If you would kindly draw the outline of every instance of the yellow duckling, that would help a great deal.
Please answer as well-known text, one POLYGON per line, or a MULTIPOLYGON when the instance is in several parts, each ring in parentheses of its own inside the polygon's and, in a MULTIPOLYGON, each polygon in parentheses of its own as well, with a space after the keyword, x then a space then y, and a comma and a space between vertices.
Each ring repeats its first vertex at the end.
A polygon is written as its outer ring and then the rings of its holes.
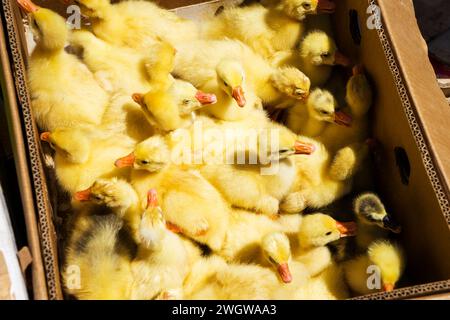
POLYGON ((90 211, 86 213, 80 213, 73 224, 72 234, 69 238, 65 251, 64 267, 62 271, 62 280, 67 293, 81 300, 124 300, 130 298, 131 286, 133 281, 130 263, 134 256, 136 249, 132 240, 128 239, 121 219, 113 213, 105 214, 101 212, 90 211))
POLYGON ((331 92, 319 88, 315 88, 305 102, 299 102, 293 107, 289 109, 286 123, 287 127, 294 131, 295 133, 316 138, 320 140, 323 132, 329 127, 334 125, 349 127, 352 123, 352 118, 344 112, 336 110, 337 106, 336 100, 331 92))
POLYGON ((357 225, 353 222, 340 222, 327 215, 320 213, 310 215, 304 216, 298 234, 297 242, 293 247, 293 259, 305 265, 311 276, 315 276, 319 274, 334 263, 330 250, 325 245, 345 237, 356 235, 357 225))
POLYGON ((325 9, 323 5, 330 2, 322 1, 322 7, 318 7, 318 1, 294 1, 282 1, 279 7, 267 8, 259 4, 255 4, 244 7, 234 7, 224 10, 221 14, 207 22, 202 32, 202 36, 208 39, 216 39, 229 38, 239 40, 247 44, 263 57, 268 58, 278 51, 294 49, 298 44, 305 30, 305 25, 300 21, 305 18, 307 14, 315 14, 319 10, 325 9))
POLYGON ((239 209, 233 209, 230 216, 230 220, 224 243, 221 249, 215 252, 229 262, 250 263, 259 264, 268 267, 273 267, 276 272, 285 270, 280 276, 283 281, 287 283, 289 278, 288 266, 279 267, 289 262, 286 254, 286 250, 278 254, 276 248, 280 247, 280 252, 284 246, 283 240, 275 234, 282 232, 290 232, 297 231, 301 222, 301 215, 285 215, 275 220, 263 215, 258 215, 251 212, 239 209), (274 267, 269 262, 270 258, 278 262, 274 267), (273 235, 273 237, 268 237, 268 235, 273 235))
POLYGON ((401 233, 401 227, 390 214, 388 214, 380 198, 374 193, 367 192, 362 194, 355 198, 353 205, 353 209, 358 221, 358 227, 360 231, 356 238, 357 245, 360 250, 364 250, 375 240, 388 237, 389 232, 397 233, 401 233))
POLYGON ((256 164, 251 164, 245 160, 241 163, 231 164, 213 164, 202 167, 200 171, 203 176, 222 193, 224 197, 231 205, 264 214, 273 217, 278 215, 280 202, 290 191, 295 181, 295 173, 296 169, 293 161, 290 157, 296 154, 309 155, 315 153, 314 145, 296 140, 296 135, 281 126, 273 125, 271 130, 263 132, 259 137, 258 151, 249 150, 249 154, 256 153, 257 157, 256 164), (272 140, 274 136, 278 137, 278 141, 272 140))
POLYGON ((351 189, 352 183, 351 179, 343 181, 335 180, 330 176, 330 164, 332 159, 326 147, 318 141, 301 135, 298 139, 307 143, 313 144, 315 148, 315 152, 309 156, 296 156, 292 157, 296 168, 295 181, 289 193, 280 205, 281 210, 288 213, 297 213, 301 212, 307 208, 318 209, 328 205, 349 193, 351 189))
POLYGON ((203 91, 215 94, 217 98, 217 103, 206 110, 209 115, 221 120, 234 121, 246 118, 256 108, 261 108, 261 102, 254 92, 246 80, 245 70, 242 64, 239 60, 230 58, 218 59, 212 59, 219 51, 212 51, 211 57, 203 54, 203 50, 200 48, 187 46, 186 48, 179 46, 175 61, 174 75, 191 83, 203 91))
POLYGON ((99 125, 108 102, 108 94, 95 79, 93 74, 74 56, 66 53, 64 49, 69 33, 64 19, 53 11, 36 6, 29 0, 19 0, 19 5, 26 11, 32 15, 34 33, 37 38, 37 44, 30 58, 28 70, 28 83, 30 87, 33 113, 39 127, 43 130, 48 130, 52 131, 59 127, 73 127, 84 124, 99 125), (70 76, 70 84, 66 81, 70 76))
POLYGON ((308 33, 300 43, 300 50, 295 50, 280 52, 275 55, 272 59, 272 63, 277 66, 286 65, 294 66, 301 70, 310 79, 312 87, 321 86, 325 85, 330 77, 334 65, 350 66, 351 61, 341 53, 339 52, 336 44, 333 38, 323 31, 316 30, 308 33))
POLYGON ((190 269, 188 253, 183 242, 179 236, 173 233, 166 228, 166 223, 161 209, 158 205, 157 193, 155 189, 151 189, 148 193, 147 207, 143 214, 139 228, 140 240, 136 257, 132 262, 131 266, 133 277, 133 283, 131 297, 133 299, 182 299, 183 297, 183 282, 190 269))
POLYGON ((228 224, 229 212, 229 207, 220 194, 202 177, 196 172, 184 170, 180 165, 173 163, 172 153, 164 137, 156 135, 138 144, 132 153, 116 161, 117 168, 133 167, 131 178, 132 184, 141 199, 145 196, 149 187, 158 189, 160 203, 165 213, 166 220, 172 225, 174 229, 199 242, 206 244, 214 250, 220 249, 223 243, 228 224))
POLYGON ((93 33, 83 30, 73 32, 70 38, 70 43, 73 48, 82 48, 82 60, 95 75, 98 79, 102 79, 111 93, 121 93, 129 96, 136 92, 145 92, 150 90, 149 76, 145 67, 146 59, 146 55, 132 49, 111 44, 97 37, 93 33))
POLYGON ((162 89, 155 87, 145 94, 141 94, 137 93, 133 94, 133 100, 140 105, 147 120, 152 126, 164 132, 171 131, 191 125, 195 117, 194 112, 206 106, 210 105, 208 109, 212 108, 217 101, 216 95, 203 92, 197 89, 188 82, 176 79, 169 88, 162 89))
POLYGON ((145 50, 161 39, 175 46, 178 42, 191 41, 198 37, 198 32, 196 24, 192 21, 178 17, 177 15, 169 11, 163 9, 154 3, 146 1, 127 1, 111 4, 109 0, 76 0, 76 2, 81 8, 82 13, 90 18, 94 34, 98 37, 110 43, 123 46, 127 46, 132 48, 145 50))
MULTIPOLYGON (((343 272, 341 267, 333 263, 327 267, 317 275, 311 275, 311 271, 304 265, 300 262, 292 258, 290 241, 287 235, 279 232, 275 232, 265 236, 262 242, 263 253, 266 258, 277 270, 282 280, 290 285, 284 285, 278 291, 275 298, 278 299, 303 300, 330 300, 345 299, 349 297, 348 290, 344 281, 343 272)), ((327 259, 328 255, 322 256, 315 254, 308 259, 327 259)))
POLYGON ((122 177, 127 177, 129 174, 129 170, 118 169, 114 165, 115 159, 133 149, 134 143, 130 141, 124 136, 104 134, 98 131, 83 129, 71 129, 61 128, 50 132, 45 132, 41 134, 41 140, 49 143, 55 151, 55 167, 57 179, 62 188, 71 194, 89 187, 99 178, 122 177))
POLYGON ((319 15, 327 13, 333 13, 336 6, 334 2, 327 0, 262 0, 260 1, 264 6, 269 7, 276 8, 283 11, 292 18, 301 21, 305 19, 318 14, 319 15))
POLYGON ((138 241, 139 224, 141 220, 141 208, 138 196, 136 192, 130 184, 123 180, 115 178, 107 179, 97 179, 90 187, 85 190, 79 191, 74 194, 74 198, 76 201, 87 202, 91 202, 97 205, 102 205, 108 207, 127 223, 130 229, 130 232, 137 243, 138 241))
POLYGON ((352 126, 347 128, 332 126, 328 127, 321 135, 321 141, 333 151, 335 151, 352 144, 364 142, 368 137, 369 133, 369 124, 368 113, 373 103, 373 90, 361 66, 357 66, 353 68, 353 75, 347 83, 345 100, 347 104, 346 111, 352 118, 352 126))
POLYGON ((405 259, 403 251, 398 245, 385 240, 379 240, 372 243, 367 249, 367 253, 356 258, 348 261, 344 264, 346 280, 352 291, 359 295, 363 295, 383 291, 388 292, 393 290, 403 273, 405 265, 405 259))
POLYGON ((196 77, 200 70, 206 69, 213 70, 223 59, 235 60, 241 63, 244 69, 246 80, 264 104, 275 105, 279 105, 288 98, 294 100, 304 99, 309 94, 310 81, 301 71, 293 67, 284 67, 276 68, 272 66, 266 60, 240 41, 226 39, 224 40, 201 40, 182 44, 177 47, 178 52, 177 65, 176 70, 180 73, 189 75, 189 79, 196 81, 200 81, 201 73, 196 77))

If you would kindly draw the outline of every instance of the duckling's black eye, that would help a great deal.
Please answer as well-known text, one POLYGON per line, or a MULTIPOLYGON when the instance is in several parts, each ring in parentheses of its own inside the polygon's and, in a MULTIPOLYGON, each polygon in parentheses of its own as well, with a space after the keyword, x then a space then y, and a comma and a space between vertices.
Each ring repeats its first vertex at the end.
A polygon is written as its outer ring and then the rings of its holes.
POLYGON ((150 163, 151 162, 146 160, 142 160, 139 162, 143 165, 146 165, 150 163))
POLYGON ((328 232, 324 235, 328 236, 332 234, 332 232, 330 231, 328 232))
POLYGON ((269 257, 269 261, 274 264, 276 264, 276 261, 271 257, 269 257))
POLYGON ((310 10, 311 8, 311 4, 309 3, 303 3, 302 6, 305 10, 310 10))
POLYGON ((185 105, 187 105, 191 102, 190 101, 189 99, 185 99, 185 101, 184 99, 182 103, 185 105))
POLYGON ((98 201, 102 200, 102 197, 99 195, 94 195, 94 199, 96 200, 100 200, 98 201))
POLYGON ((224 85, 227 87, 229 87, 229 84, 226 82, 224 82, 224 85))
POLYGON ((327 111, 321 111, 321 114, 325 115, 329 115, 329 112, 327 111))
POLYGON ((326 58, 330 57, 330 53, 329 52, 325 52, 321 54, 321 57, 326 58))

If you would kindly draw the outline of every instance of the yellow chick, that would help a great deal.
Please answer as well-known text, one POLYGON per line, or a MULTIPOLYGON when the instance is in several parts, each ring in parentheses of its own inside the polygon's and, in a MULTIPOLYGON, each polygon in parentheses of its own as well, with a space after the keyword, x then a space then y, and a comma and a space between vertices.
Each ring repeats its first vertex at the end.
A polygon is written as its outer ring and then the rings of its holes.
POLYGON ((361 66, 356 66, 353 70, 353 75, 347 83, 346 90, 346 95, 345 99, 347 104, 346 111, 352 118, 352 125, 348 128, 332 126, 328 127, 321 135, 321 141, 333 151, 336 151, 351 144, 364 142, 368 138, 369 132, 369 124, 368 113, 373 103, 373 90, 361 66))
MULTIPOLYGON (((250 263, 259 264, 268 267, 273 267, 269 263, 270 257, 279 263, 274 266, 274 271, 278 272, 278 267, 288 261, 284 253, 277 254, 276 250, 270 246, 284 248, 283 240, 276 236, 264 240, 268 234, 276 234, 282 232, 290 232, 292 228, 296 228, 296 232, 301 222, 301 215, 285 215, 275 220, 263 215, 258 215, 251 212, 239 209, 233 209, 230 215, 230 219, 224 243, 221 249, 215 252, 229 262, 250 263)), ((285 269, 289 267, 283 266, 284 273, 280 278, 288 277, 288 270, 285 269)), ((287 278, 284 278, 288 283, 287 278)))
POLYGON ((92 33, 88 31, 82 30, 73 32, 70 38, 70 43, 73 48, 82 48, 82 60, 95 75, 105 83, 104 87, 107 87, 111 93, 121 93, 129 96, 136 92, 145 92, 150 90, 149 76, 145 67, 146 57, 144 54, 129 48, 111 44, 98 38, 92 33))
POLYGON ((141 94, 137 93, 133 94, 133 100, 140 105, 147 120, 152 126, 164 132, 171 131, 191 125, 195 117, 194 112, 206 106, 210 109, 217 101, 216 95, 203 92, 197 89, 188 82, 176 79, 169 88, 161 89, 158 87, 153 88, 145 94, 141 94))
POLYGON ((27 12, 31 14, 33 21, 32 25, 37 41, 36 47, 31 55, 28 68, 28 83, 30 88, 33 113, 39 127, 43 130, 48 130, 52 131, 59 127, 73 127, 84 124, 99 125, 108 102, 108 94, 95 79, 93 74, 73 55, 66 53, 64 49, 69 33, 64 19, 53 11, 36 6, 29 0, 22 0, 18 3, 27 12), (70 83, 67 82, 70 77, 70 83))
POLYGON ((115 135, 104 134, 95 130, 62 128, 49 132, 45 132, 41 134, 41 140, 48 142, 55 151, 54 160, 57 180, 63 189, 71 194, 89 187, 99 178, 122 177, 127 177, 129 174, 129 170, 118 169, 114 164, 115 159, 133 149, 134 143, 129 141, 126 137, 115 135))
POLYGON ((329 174, 329 169, 332 159, 326 147, 316 140, 301 135, 298 139, 315 146, 315 152, 309 156, 296 156, 292 157, 296 168, 295 181, 289 193, 283 200, 280 205, 281 210, 288 213, 297 213, 301 212, 307 208, 318 209, 328 205, 349 193, 351 189, 352 183, 351 179, 342 181, 332 179, 329 174))
POLYGON ((273 8, 267 8, 259 4, 255 4, 244 7, 233 7, 226 9, 217 16, 206 23, 202 31, 202 36, 208 39, 216 39, 229 38, 239 40, 247 44, 263 57, 268 58, 278 51, 289 50, 294 49, 298 44, 305 30, 305 25, 301 22, 307 14, 313 14, 322 8, 318 7, 318 1, 313 0, 293 1, 281 1, 280 6, 273 8))
POLYGON ((113 213, 106 214, 102 212, 90 211, 86 213, 81 213, 76 217, 72 227, 72 231, 65 249, 64 266, 62 273, 62 281, 67 293, 81 300, 124 300, 130 298, 132 277, 130 262, 135 254, 135 245, 128 239, 121 219, 113 213))
POLYGON ((217 46, 216 50, 211 50, 207 42, 202 42, 205 47, 199 48, 191 45, 177 46, 177 54, 175 58, 175 66, 173 72, 174 75, 191 83, 203 91, 215 94, 217 98, 217 103, 206 109, 206 113, 220 120, 233 121, 244 119, 256 108, 261 108, 261 101, 256 95, 246 79, 245 69, 239 60, 231 58, 223 58, 221 46, 217 46), (213 58, 220 53, 218 59, 213 58))
POLYGON ((298 234, 298 239, 293 251, 293 259, 305 265, 311 276, 316 276, 333 264, 333 259, 330 251, 325 245, 342 238, 356 235, 357 225, 353 222, 340 222, 327 215, 319 213, 304 216, 298 234))
POLYGON ((273 217, 278 215, 280 202, 290 191, 295 181, 295 173, 296 169, 293 161, 290 157, 295 154, 312 155, 315 150, 313 145, 296 139, 296 135, 281 126, 274 126, 272 130, 263 133, 258 137, 259 143, 257 150, 249 150, 249 154, 257 153, 257 161, 252 164, 244 159, 237 159, 235 164, 213 164, 202 167, 200 171, 203 176, 222 193, 224 197, 231 205, 264 214, 273 217), (273 140, 273 136, 278 137, 273 140))
POLYGON ((75 1, 81 8, 82 13, 90 18, 94 34, 98 37, 110 43, 123 46, 127 46, 135 49, 146 50, 161 39, 175 46, 178 42, 191 41, 198 37, 198 32, 196 24, 192 21, 178 17, 177 15, 169 11, 163 9, 154 3, 147 1, 127 1, 111 4, 109 0, 77 0, 75 1))
POLYGON ((359 295, 363 295, 383 291, 388 292, 394 290, 396 285, 403 273, 405 265, 405 259, 403 251, 398 245, 385 240, 379 240, 372 243, 367 249, 367 253, 344 263, 345 275, 348 284, 352 291, 359 295))
POLYGON ((115 178, 109 179, 97 179, 90 187, 85 190, 80 190, 74 194, 74 199, 77 201, 93 203, 97 205, 102 205, 108 207, 127 223, 131 233, 137 244, 139 239, 139 225, 141 221, 141 207, 137 193, 130 184, 123 180, 115 178))
POLYGON ((333 1, 325 0, 261 0, 260 2, 265 6, 271 8, 275 8, 279 10, 283 10, 287 15, 294 19, 301 21, 317 14, 333 13, 335 9, 336 5, 333 1))
POLYGON ((286 124, 291 130, 298 134, 316 138, 320 140, 324 131, 329 127, 338 125, 348 127, 352 125, 352 118, 344 112, 336 110, 337 106, 337 102, 332 93, 323 89, 315 88, 305 102, 299 102, 293 107, 289 109, 286 124))
POLYGON ((358 223, 358 227, 361 232, 356 236, 356 242, 359 249, 364 251, 373 241, 383 238, 387 238, 389 232, 397 233, 401 233, 401 227, 390 214, 388 214, 380 198, 376 194, 369 192, 357 196, 353 203, 353 209, 358 223))
MULTIPOLYGON (((280 276, 284 283, 289 283, 289 285, 284 285, 276 294, 276 299, 305 300, 330 300, 345 299, 349 297, 343 275, 343 271, 341 267, 333 263, 316 275, 309 270, 304 264, 292 258, 290 242, 287 234, 276 232, 267 235, 263 238, 262 247, 266 260, 277 269, 280 276)), ((327 260, 330 255, 324 253, 325 249, 310 255, 307 259, 327 260)))
MULTIPOLYGON (((309 79, 298 69, 291 67, 285 67, 275 68, 266 60, 240 41, 226 39, 224 40, 201 40, 182 44, 177 47, 178 51, 177 65, 176 70, 184 70, 177 72, 185 74, 190 74, 190 78, 201 70, 201 68, 212 70, 223 60, 227 59, 229 60, 233 59, 240 62, 243 66, 247 81, 264 104, 275 105, 280 105, 288 99, 293 100, 303 99, 308 95, 310 84, 309 79), (188 63, 192 58, 194 65, 188 63)), ((203 79, 192 79, 198 81, 203 79)))
POLYGON ((300 43, 300 50, 295 50, 279 52, 272 57, 272 63, 277 66, 288 65, 294 66, 301 70, 310 79, 312 87, 321 86, 325 85, 330 77, 334 65, 350 66, 351 62, 348 58, 338 51, 337 46, 333 38, 323 31, 317 30, 308 33, 300 43))
POLYGON ((173 226, 173 230, 176 230, 197 241, 206 244, 214 250, 220 249, 223 243, 228 224, 229 207, 220 194, 202 177, 194 171, 183 170, 182 166, 172 162, 172 153, 164 137, 156 135, 138 144, 132 153, 116 161, 117 168, 132 167, 131 182, 141 199, 145 196, 149 188, 157 188, 159 199, 167 221, 173 226))

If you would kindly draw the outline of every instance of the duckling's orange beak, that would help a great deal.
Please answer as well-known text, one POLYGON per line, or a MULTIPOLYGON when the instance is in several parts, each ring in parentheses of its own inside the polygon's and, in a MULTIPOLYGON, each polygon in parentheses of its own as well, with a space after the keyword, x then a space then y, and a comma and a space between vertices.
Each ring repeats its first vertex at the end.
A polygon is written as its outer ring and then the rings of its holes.
POLYGON ((38 10, 40 7, 34 4, 32 1, 28 0, 17 0, 17 1, 19 5, 24 11, 28 13, 32 13, 38 10))
POLYGON ((158 206, 158 202, 157 193, 156 189, 150 189, 147 194, 147 209, 151 208, 155 208, 158 206))
POLYGON ((85 202, 86 201, 90 201, 91 195, 91 188, 88 188, 88 189, 81 191, 75 193, 74 195, 74 199, 77 201, 85 202))
POLYGON ((43 132, 42 134, 41 132, 40 139, 41 140, 46 142, 50 142, 50 134, 51 136, 50 132, 43 132))
POLYGON ((288 263, 284 263, 279 265, 277 270, 281 278, 284 283, 288 283, 292 282, 292 275, 290 271, 288 263))
POLYGON ((360 65, 355 65, 352 70, 353 77, 354 76, 364 74, 364 69, 363 65, 359 64, 360 65))
POLYGON ((300 141, 296 141, 294 145, 295 153, 295 154, 302 155, 310 155, 314 153, 316 149, 315 145, 314 145, 310 143, 305 143, 300 141))
POLYGON ((351 127, 352 121, 352 117, 349 115, 341 111, 337 111, 336 113, 335 111, 335 117, 334 121, 336 124, 348 127, 351 127))
POLYGON ((139 93, 135 93, 132 95, 132 99, 137 103, 142 106, 144 106, 144 95, 139 93))
POLYGON ((335 3, 329 0, 319 0, 318 3, 317 8, 317 12, 320 13, 332 13, 335 11, 336 5, 335 3))
POLYGON ((356 236, 357 232, 357 224, 354 222, 338 222, 337 220, 336 224, 339 231, 342 237, 356 236))
POLYGON ((198 91, 195 97, 202 105, 215 104, 217 101, 216 95, 212 94, 205 93, 201 91, 198 91))
POLYGON ((384 284, 383 289, 386 292, 390 292, 394 290, 395 288, 396 287, 392 284, 384 284))
POLYGON ((335 63, 336 65, 340 65, 346 67, 350 66, 352 63, 352 61, 346 56, 339 51, 336 51, 335 54, 335 63))
POLYGON ((232 96, 236 101, 239 107, 244 107, 246 103, 245 95, 242 86, 237 86, 239 87, 235 87, 232 91, 232 96))
POLYGON ((122 168, 129 167, 133 166, 136 158, 135 157, 134 152, 130 153, 130 154, 115 161, 115 166, 118 168, 122 168))

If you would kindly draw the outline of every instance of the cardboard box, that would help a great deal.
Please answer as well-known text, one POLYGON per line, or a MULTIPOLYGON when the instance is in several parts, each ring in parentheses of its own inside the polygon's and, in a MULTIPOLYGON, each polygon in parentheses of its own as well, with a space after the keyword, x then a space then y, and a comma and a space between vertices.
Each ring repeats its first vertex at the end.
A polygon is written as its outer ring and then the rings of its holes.
MULTIPOLYGON (((409 286, 392 292, 359 297, 363 299, 400 299, 450 293, 450 160, 450 137, 448 127, 450 119, 450 110, 443 94, 436 82, 434 73, 427 56, 427 47, 419 32, 411 0, 338 0, 335 22, 339 47, 356 61, 364 64, 376 87, 377 96, 373 112, 372 134, 382 143, 383 148, 377 170, 377 190, 385 200, 387 206, 404 227, 401 238, 408 256, 406 276, 409 286), (381 24, 377 27, 374 18, 380 12, 381 24)), ((25 71, 27 53, 21 18, 15 0, 2 0, 6 39, 1 37, 2 44, 9 47, 9 56, 2 50, 3 75, 13 127, 13 136, 17 143, 16 154, 22 186, 30 245, 34 260, 34 286, 35 298, 62 299, 59 275, 57 246, 53 217, 43 165, 41 148, 37 138, 37 130, 31 114, 25 71)), ((224 3, 229 5, 231 1, 216 1, 184 8, 177 7, 203 1, 174 1, 166 0, 159 3, 176 7, 178 14, 191 17, 213 12, 224 3)), ((49 3, 42 2, 44 6, 49 7, 49 3)))

